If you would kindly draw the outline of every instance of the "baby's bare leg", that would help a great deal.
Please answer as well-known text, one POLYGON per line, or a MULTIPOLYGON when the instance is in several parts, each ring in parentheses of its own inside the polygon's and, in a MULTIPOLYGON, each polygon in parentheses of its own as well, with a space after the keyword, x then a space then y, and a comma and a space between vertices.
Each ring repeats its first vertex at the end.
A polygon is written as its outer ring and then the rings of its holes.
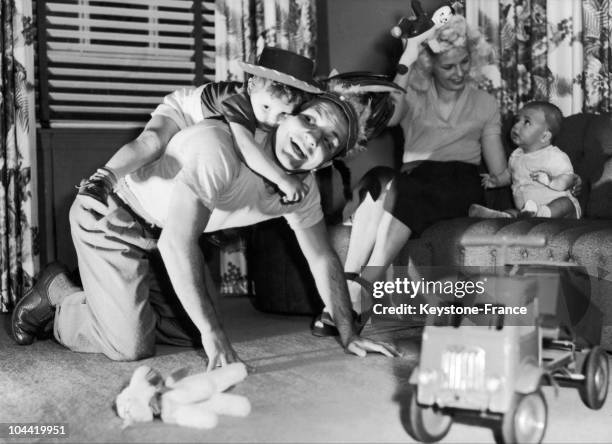
POLYGON ((567 197, 561 197, 549 202, 548 206, 551 212, 551 217, 556 218, 577 218, 576 211, 575 207, 572 201, 567 197))

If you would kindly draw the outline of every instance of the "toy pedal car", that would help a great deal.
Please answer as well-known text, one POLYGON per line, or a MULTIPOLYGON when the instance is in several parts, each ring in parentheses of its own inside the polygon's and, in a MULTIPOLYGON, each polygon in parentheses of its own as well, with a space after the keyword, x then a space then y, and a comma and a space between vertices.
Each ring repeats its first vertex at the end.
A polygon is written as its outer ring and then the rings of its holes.
MULTIPOLYGON (((602 315, 590 301, 589 293, 590 277, 573 263, 522 263, 506 267, 506 252, 509 247, 542 247, 547 243, 544 237, 525 236, 512 238, 487 236, 464 241, 463 246, 500 246, 503 265, 494 273, 485 273, 471 278, 487 282, 487 303, 502 308, 488 316, 452 316, 431 318, 424 329, 419 363, 410 376, 412 394, 406 417, 408 433, 415 439, 424 442, 435 442, 444 438, 455 420, 491 426, 497 443, 540 443, 547 428, 547 404, 540 388, 546 384, 577 387, 583 402, 591 409, 600 409, 606 400, 609 382, 609 363, 605 352, 598 344, 601 332, 602 315), (518 316, 505 313, 507 307, 525 307, 525 313, 518 316)), ((472 305, 482 307, 482 301, 474 300, 472 305)))

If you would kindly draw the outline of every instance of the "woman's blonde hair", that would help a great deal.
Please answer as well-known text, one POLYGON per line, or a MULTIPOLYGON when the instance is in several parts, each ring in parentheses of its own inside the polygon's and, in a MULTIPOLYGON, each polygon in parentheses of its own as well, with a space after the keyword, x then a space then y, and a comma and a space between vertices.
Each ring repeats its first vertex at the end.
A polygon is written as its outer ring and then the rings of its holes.
POLYGON ((488 43, 479 31, 468 26, 465 18, 460 15, 454 15, 448 22, 436 30, 433 37, 422 44, 417 60, 413 64, 409 73, 408 82, 411 87, 418 91, 426 91, 431 84, 433 66, 436 57, 452 49, 465 48, 468 52, 471 63, 469 77, 470 81, 477 83, 483 80, 482 68, 494 62, 496 56, 494 48, 488 43))

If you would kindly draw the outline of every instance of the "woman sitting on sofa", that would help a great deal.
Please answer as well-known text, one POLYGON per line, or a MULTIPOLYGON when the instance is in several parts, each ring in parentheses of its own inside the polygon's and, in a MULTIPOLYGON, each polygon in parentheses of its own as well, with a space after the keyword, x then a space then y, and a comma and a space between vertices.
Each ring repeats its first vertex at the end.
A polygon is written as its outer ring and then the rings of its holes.
MULTIPOLYGON (((395 110, 388 126, 400 124, 405 137, 402 170, 398 174, 386 168, 376 168, 367 173, 362 182, 365 197, 354 215, 352 231, 345 266, 353 307, 358 314, 362 311, 360 300, 361 284, 378 280, 411 236, 418 236, 429 226, 440 220, 467 215, 469 206, 474 203, 481 203, 484 198, 478 168, 482 157, 490 174, 498 174, 506 169, 507 163, 501 137, 500 113, 495 98, 483 91, 476 89, 475 84, 481 77, 481 67, 492 62, 493 50, 478 31, 468 28, 464 17, 456 15, 447 22, 407 41, 394 81, 408 92, 397 97, 395 110), (362 266, 370 266, 361 275, 362 266)), ((336 335, 337 331, 329 314, 325 310, 313 323, 313 334, 320 336, 336 335)))

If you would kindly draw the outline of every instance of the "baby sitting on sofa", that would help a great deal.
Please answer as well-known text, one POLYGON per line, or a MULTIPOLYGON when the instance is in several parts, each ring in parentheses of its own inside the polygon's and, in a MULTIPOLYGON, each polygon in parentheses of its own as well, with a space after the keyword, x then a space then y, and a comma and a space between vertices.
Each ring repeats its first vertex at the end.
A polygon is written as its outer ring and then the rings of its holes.
POLYGON ((507 169, 499 175, 482 174, 482 185, 486 188, 496 188, 512 184, 512 192, 516 208, 499 211, 475 204, 471 205, 469 211, 469 217, 504 218, 529 217, 581 218, 581 209, 577 200, 570 192, 576 177, 569 157, 557 147, 551 144, 552 139, 560 130, 563 116, 558 107, 548 102, 540 101, 533 101, 526 104, 518 113, 517 120, 511 131, 511 139, 518 146, 510 156, 507 169))

